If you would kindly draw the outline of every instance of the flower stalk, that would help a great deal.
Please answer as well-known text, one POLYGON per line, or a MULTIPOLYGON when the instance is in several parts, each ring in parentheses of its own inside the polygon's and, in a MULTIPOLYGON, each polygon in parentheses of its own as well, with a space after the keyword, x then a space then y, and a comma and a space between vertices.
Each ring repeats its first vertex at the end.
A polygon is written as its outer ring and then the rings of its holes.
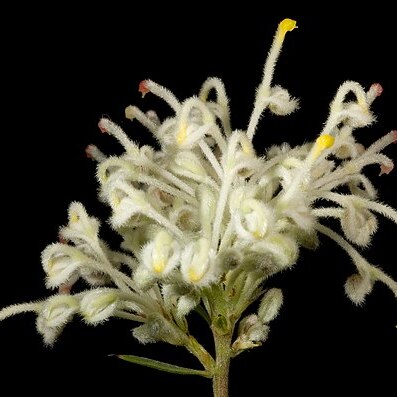
POLYGON ((220 333, 215 329, 213 329, 213 333, 215 345, 216 359, 216 364, 213 377, 213 391, 214 397, 228 397, 229 385, 229 371, 232 354, 231 348, 232 332, 220 333))

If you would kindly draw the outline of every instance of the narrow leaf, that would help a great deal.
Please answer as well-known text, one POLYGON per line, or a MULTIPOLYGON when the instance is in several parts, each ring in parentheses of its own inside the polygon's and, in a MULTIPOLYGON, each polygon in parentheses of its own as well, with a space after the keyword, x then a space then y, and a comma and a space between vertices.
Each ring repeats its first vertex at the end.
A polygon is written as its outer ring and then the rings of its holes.
POLYGON ((133 355, 115 355, 119 358, 125 361, 155 369, 175 374, 186 375, 195 375, 210 378, 212 377, 208 371, 202 370, 198 370, 182 367, 167 363, 147 358, 137 356, 133 355))

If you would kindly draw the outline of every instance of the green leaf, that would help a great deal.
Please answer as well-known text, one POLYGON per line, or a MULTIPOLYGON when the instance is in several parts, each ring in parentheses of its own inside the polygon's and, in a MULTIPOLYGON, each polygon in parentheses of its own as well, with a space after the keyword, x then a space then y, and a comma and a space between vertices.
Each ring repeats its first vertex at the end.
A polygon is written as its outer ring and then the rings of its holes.
POLYGON ((206 377, 211 379, 212 375, 208 371, 202 370, 198 370, 182 367, 167 363, 147 358, 137 356, 133 355, 117 355, 115 356, 125 361, 155 369, 175 374, 184 375, 193 375, 206 377))

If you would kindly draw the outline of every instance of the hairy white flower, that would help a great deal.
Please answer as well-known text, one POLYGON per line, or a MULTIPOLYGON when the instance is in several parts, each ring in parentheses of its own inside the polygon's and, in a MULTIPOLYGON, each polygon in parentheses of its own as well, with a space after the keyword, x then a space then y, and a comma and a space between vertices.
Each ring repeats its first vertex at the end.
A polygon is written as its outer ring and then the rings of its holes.
MULTIPOLYGON (((253 143, 263 113, 268 110, 278 115, 286 115, 297 109, 298 101, 285 89, 273 84, 273 74, 286 34, 296 27, 296 21, 285 19, 279 24, 263 70, 263 77, 257 88, 252 112, 246 129, 234 129, 231 124, 229 102, 222 80, 212 77, 206 80, 196 96, 180 100, 169 90, 150 80, 143 80, 138 87, 143 96, 152 93, 169 104, 171 115, 162 121, 153 110, 143 111, 134 106, 126 107, 126 118, 140 122, 151 132, 160 146, 154 148, 138 145, 116 124, 104 117, 99 123, 100 130, 116 138, 125 150, 120 156, 107 156, 92 144, 86 149, 87 155, 98 163, 99 198, 111 207, 110 225, 122 238, 121 251, 113 251, 99 236, 99 220, 88 215, 82 204, 73 201, 69 209, 67 225, 60 229, 60 242, 48 246, 41 255, 48 288, 58 288, 62 294, 41 302, 9 306, 0 312, 0 320, 27 311, 38 313, 37 326, 46 343, 51 344, 76 311, 80 312, 87 323, 98 324, 114 316, 139 323, 132 333, 142 343, 161 341, 184 346, 200 360, 206 371, 191 371, 218 379, 217 363, 189 332, 187 316, 194 309, 210 325, 214 335, 217 355, 236 355, 265 341, 269 331, 268 323, 276 317, 283 301, 282 291, 274 288, 267 291, 266 280, 272 275, 296 264, 301 248, 317 249, 321 234, 329 237, 350 256, 357 272, 345 284, 346 295, 356 304, 361 304, 376 282, 384 283, 397 297, 397 283, 377 266, 370 264, 357 249, 368 246, 378 226, 377 216, 382 215, 397 223, 397 210, 375 200, 378 192, 363 170, 370 165, 379 165, 381 175, 393 171, 393 161, 381 152, 397 139, 397 131, 392 131, 368 147, 361 145, 355 130, 374 122, 370 104, 382 93, 382 87, 376 83, 366 90, 359 83, 348 81, 340 86, 330 106, 329 115, 320 134, 310 142, 293 147, 287 144, 271 147, 263 157, 256 153, 253 143), (80 276, 93 288, 69 295, 80 276), (326 225, 326 218, 337 218, 346 238, 326 225), (258 312, 238 321, 253 302, 262 297, 258 312), (231 343, 234 327, 238 326, 237 340, 231 343)), ((165 368, 163 364, 145 361, 146 365, 165 368)), ((182 371, 173 365, 170 372, 182 371)))
POLYGON ((210 247, 210 241, 205 238, 200 238, 199 240, 189 243, 187 247, 183 251, 181 255, 181 271, 183 279, 188 283, 199 286, 207 284, 216 279, 214 271, 215 264, 214 261, 214 253, 210 247))
POLYGON ((47 247, 42 254, 42 258, 43 268, 47 276, 46 281, 47 287, 52 288, 58 287, 64 283, 73 282, 78 279, 77 271, 80 267, 85 265, 89 266, 92 260, 89 258, 82 252, 74 247, 59 243, 55 243, 47 247))
POLYGON ((168 232, 161 230, 150 243, 147 244, 142 250, 142 263, 150 272, 159 277, 167 275, 178 265, 179 261, 180 251, 178 243, 174 241, 172 237, 168 232))

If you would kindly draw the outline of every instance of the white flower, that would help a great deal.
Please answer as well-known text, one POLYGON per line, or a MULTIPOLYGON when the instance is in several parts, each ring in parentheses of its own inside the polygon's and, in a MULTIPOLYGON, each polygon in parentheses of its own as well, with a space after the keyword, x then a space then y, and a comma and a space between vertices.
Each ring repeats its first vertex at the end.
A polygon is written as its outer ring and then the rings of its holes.
POLYGON ((87 265, 91 260, 79 250, 73 247, 60 243, 56 243, 48 246, 42 253, 42 260, 43 268, 46 274, 46 285, 50 288, 56 288, 63 284, 76 281, 78 277, 78 269, 82 266, 87 265))
POLYGON ((216 275, 214 267, 214 254, 210 247, 210 243, 208 239, 204 238, 200 238, 199 240, 190 243, 183 251, 181 255, 181 272, 184 280, 190 284, 200 286, 206 285, 215 279, 216 275))
POLYGON ((161 230, 150 243, 146 244, 142 250, 141 256, 143 265, 156 277, 160 277, 165 276, 171 272, 179 263, 180 250, 178 244, 167 231, 161 230))
POLYGON ((242 201, 238 209, 233 216, 237 235, 242 239, 256 241, 264 238, 269 230, 273 226, 274 220, 273 210, 260 201, 255 199, 249 198, 242 201))

